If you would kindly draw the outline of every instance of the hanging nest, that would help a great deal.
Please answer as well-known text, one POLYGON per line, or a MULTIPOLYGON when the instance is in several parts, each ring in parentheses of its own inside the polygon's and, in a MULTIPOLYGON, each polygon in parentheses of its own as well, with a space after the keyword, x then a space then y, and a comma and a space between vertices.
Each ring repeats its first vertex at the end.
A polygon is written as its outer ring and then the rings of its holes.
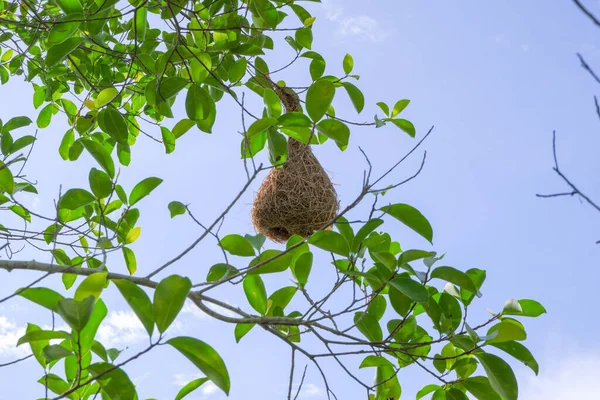
MULTIPOLYGON (((283 166, 271 169, 261 186, 255 198, 251 214, 253 223, 256 230, 272 240, 278 242, 285 242, 293 235, 308 237, 317 230, 321 229, 335 217, 339 206, 335 189, 330 179, 309 146, 291 138, 288 141, 288 157, 283 166)), ((299 110, 298 97, 294 93, 274 85, 275 90, 284 105, 287 112, 299 110)))

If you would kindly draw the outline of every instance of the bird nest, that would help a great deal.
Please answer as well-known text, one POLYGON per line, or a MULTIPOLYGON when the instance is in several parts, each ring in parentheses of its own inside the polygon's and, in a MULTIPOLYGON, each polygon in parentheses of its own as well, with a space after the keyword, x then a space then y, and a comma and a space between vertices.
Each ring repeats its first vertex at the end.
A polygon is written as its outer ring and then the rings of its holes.
POLYGON ((285 242, 293 235, 299 235, 305 238, 324 227, 335 218, 339 206, 335 189, 330 179, 309 146, 291 138, 288 141, 288 158, 284 165, 278 168, 273 168, 263 182, 254 200, 252 211, 252 220, 256 230, 272 240, 278 242, 285 242))

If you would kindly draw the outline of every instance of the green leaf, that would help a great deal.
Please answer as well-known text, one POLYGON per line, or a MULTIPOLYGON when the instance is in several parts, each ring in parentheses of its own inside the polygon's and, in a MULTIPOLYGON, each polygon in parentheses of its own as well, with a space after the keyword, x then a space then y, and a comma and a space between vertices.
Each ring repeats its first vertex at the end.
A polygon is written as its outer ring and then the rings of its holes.
POLYGON ((256 325, 254 324, 236 324, 234 331, 234 334, 236 342, 237 343, 256 325))
POLYGON ((186 213, 186 206, 182 203, 178 201, 173 201, 169 203, 168 208, 170 212, 170 217, 173 218, 178 215, 182 215, 186 213))
POLYGON ((97 299, 99 298, 101 293, 106 285, 107 281, 107 272, 98 272, 90 275, 85 278, 78 287, 75 293, 74 300, 78 301, 82 301, 91 296, 97 299))
POLYGON ((230 379, 225 364, 219 354, 213 348, 203 341, 190 337, 175 337, 166 342, 171 345, 187 358, 197 367, 218 387, 228 394, 230 390, 230 379))
POLYGON ((348 145, 349 138, 350 134, 350 130, 347 125, 337 120, 333 119, 326 119, 321 121, 317 125, 317 130, 326 137, 331 139, 335 141, 343 151, 348 145))
POLYGON ((194 126, 195 126, 195 122, 189 119, 182 119, 173 127, 172 132, 176 139, 182 136, 194 126))
POLYGON ((16 129, 30 125, 32 121, 29 117, 23 116, 17 116, 19 117, 14 117, 7 121, 2 127, 1 131, 2 133, 6 133, 16 129))
POLYGON ((160 282, 157 287, 154 294, 153 315, 158 329, 161 334, 165 332, 178 315, 184 304, 192 285, 188 277, 184 278, 178 275, 171 275, 160 282))
POLYGON ((515 315, 527 317, 537 317, 541 315, 546 313, 546 309, 538 302, 534 300, 527 299, 517 300, 521 308, 521 312, 514 310, 505 310, 502 312, 506 315, 515 315))
POLYGON ((183 387, 178 393, 175 398, 175 400, 180 400, 182 399, 197 389, 210 379, 207 378, 199 378, 190 382, 183 387))
POLYGON ((331 81, 323 79, 319 79, 310 86, 307 92, 306 99, 306 109, 310 117, 314 122, 318 122, 326 113, 331 104, 335 94, 335 86, 331 81))
POLYGON ((31 217, 30 213, 21 206, 16 204, 8 207, 11 211, 25 220, 29 222, 31 222, 31 217))
POLYGON ((194 83, 199 84, 203 83, 209 76, 212 68, 212 60, 209 54, 205 53, 201 53, 194 56, 190 62, 191 75, 194 83))
POLYGON ((35 142, 35 137, 30 135, 28 135, 15 140, 10 150, 12 154, 26 147, 35 142))
POLYGON ((247 138, 251 138, 260 133, 265 131, 270 128, 278 125, 278 120, 270 117, 266 117, 258 120, 251 124, 246 133, 247 138))
POLYGON ((137 184, 133 188, 129 197, 130 206, 132 206, 148 195, 157 187, 164 181, 159 178, 154 177, 150 177, 141 181, 137 184))
POLYGON ((432 228, 428 220, 416 209, 409 205, 400 203, 382 207, 381 210, 397 219, 432 243, 433 237, 433 233, 432 228))
POLYGON ((87 324, 81 331, 79 338, 80 345, 82 354, 88 353, 92 346, 95 337, 100 326, 100 325, 108 313, 108 310, 102 299, 98 299, 95 304, 91 315, 87 324))
POLYGON ((231 234, 222 238, 219 244, 226 251, 233 255, 242 256, 246 257, 255 255, 255 251, 251 243, 247 239, 240 235, 236 234, 231 234))
POLYGON ((43 129, 49 126, 52 118, 55 107, 55 105, 53 104, 48 104, 41 110, 36 121, 38 128, 43 129))
POLYGON ((500 343, 491 343, 491 345, 507 353, 523 363, 533 371, 537 376, 539 372, 539 366, 537 362, 529 350, 522 344, 518 342, 514 341, 507 341, 500 343))
POLYGON ((165 148, 165 153, 168 154, 172 153, 175 149, 176 142, 176 138, 174 134, 166 127, 165 126, 161 126, 162 141, 165 148))
POLYGON ((367 313, 361 312, 356 312, 354 316, 354 322, 357 328, 369 341, 374 342, 379 342, 383 340, 383 335, 382 330, 377 319, 372 315, 367 313))
POLYGON ((312 245, 332 253, 348 257, 349 255, 349 247, 348 243, 344 237, 340 234, 336 232, 328 230, 315 232, 309 239, 308 243, 313 244, 312 245))
POLYGON ((410 101, 405 99, 403 100, 399 100, 394 106, 391 113, 390 117, 393 118, 395 117, 401 112, 409 105, 410 101))
POLYGON ((135 27, 135 31, 136 37, 138 42, 142 42, 145 40, 147 29, 148 24, 147 23, 147 15, 148 9, 145 7, 141 7, 136 9, 134 16, 135 27))
POLYGON ((269 296, 268 300, 271 300, 272 304, 271 309, 275 307, 280 307, 283 311, 290 302, 298 290, 296 286, 287 286, 289 287, 284 287, 275 291, 269 296))
POLYGON ((236 268, 228 264, 223 263, 219 263, 212 266, 209 270, 207 277, 207 282, 214 282, 237 273, 238 272, 236 268))
POLYGON ((23 297, 52 311, 57 312, 58 303, 65 297, 51 289, 42 287, 40 288, 28 288, 18 291, 18 294, 23 297))
POLYGON ((109 363, 101 362, 90 365, 88 369, 93 377, 98 377, 97 381, 102 389, 102 393, 109 399, 137 399, 137 394, 135 388, 135 386, 126 373, 121 368, 120 369, 109 363), (104 374, 101 377, 100 374, 104 374))
POLYGON ((111 88, 107 88, 102 90, 98 95, 95 101, 95 104, 96 108, 100 108, 108 104, 114 100, 119 93, 119 92, 116 88, 112 87, 111 88))
POLYGON ((374 317, 378 322, 382 318, 385 312, 387 307, 387 303, 385 299, 382 295, 378 295, 372 298, 367 308, 367 312, 374 317))
POLYGON ((15 184, 13 175, 8 166, 1 161, 0 162, 0 191, 5 193, 12 194, 13 193, 15 184))
POLYGON ((493 338, 486 341, 490 344, 516 340, 525 340, 527 336, 522 324, 517 321, 509 319, 505 319, 493 326, 488 330, 487 335, 493 337, 493 338), (497 336, 492 336, 495 334, 497 336))
POLYGON ((307 128, 312 126, 312 121, 304 114, 300 112, 288 112, 283 114, 278 118, 278 122, 285 127, 307 127, 307 128))
POLYGON ((385 115, 385 116, 389 116, 390 113, 389 108, 386 104, 382 102, 379 102, 375 104, 382 110, 385 115))
POLYGON ((428 394, 440 389, 442 388, 438 385, 432 384, 430 384, 425 386, 418 392, 417 391, 416 399, 418 400, 422 398, 428 394))
POLYGON ((110 177, 114 178, 115 174, 115 170, 114 163, 109 153, 102 145, 95 141, 91 140, 81 140, 81 142, 86 149, 93 157, 110 177))
POLYGON ((90 187, 93 193, 96 197, 100 199, 108 197, 112 192, 112 182, 110 178, 106 173, 95 168, 91 168, 89 175, 89 181, 90 187))
POLYGON ((481 376, 467 378, 461 382, 467 390, 478 400, 503 400, 494 390, 490 384, 490 382, 487 377, 481 376))
POLYGON ((250 305, 259 313, 262 315, 266 315, 267 305, 267 299, 266 290, 263 282, 260 275, 247 275, 243 281, 243 288, 250 305))
POLYGON ((365 101, 363 93, 354 85, 348 82, 343 82, 342 84, 349 96, 354 107, 359 114, 364 108, 365 101))
POLYGON ((295 40, 297 44, 305 48, 310 49, 311 49, 312 45, 313 38, 312 31, 310 27, 306 27, 296 30, 295 35, 295 40))
POLYGON ((495 355, 481 352, 474 353, 484 368, 488 377, 490 385, 500 396, 506 400, 517 400, 518 396, 518 384, 512 368, 503 360, 499 357, 495 355))
POLYGON ((56 0, 56 3, 63 12, 68 15, 79 13, 83 12, 83 8, 79 0, 56 0))
POLYGON ((59 205, 59 209, 74 210, 92 203, 96 200, 95 196, 87 191, 83 189, 70 189, 60 198, 59 205))
POLYGON ((137 269, 137 263, 136 259, 135 254, 130 248, 124 247, 123 246, 122 250, 127 269, 130 275, 134 275, 137 269))
POLYGON ((389 360, 382 356, 378 356, 370 355, 366 357, 365 357, 361 363, 359 367, 359 369, 371 367, 393 367, 393 365, 389 360))
POLYGON ((309 276, 312 268, 313 260, 313 255, 311 252, 307 252, 300 255, 295 262, 293 266, 293 272, 298 282, 302 287, 306 285, 309 276))
POLYGON ((412 300, 416 302, 427 302, 429 298, 429 294, 425 287, 417 282, 409 278, 405 277, 399 277, 390 281, 389 284, 393 287, 412 300))
POLYGON ((194 85, 190 86, 187 93, 185 106, 188 118, 194 121, 206 120, 213 111, 215 106, 214 101, 206 89, 195 83, 194 85))
POLYGON ((282 252, 278 250, 267 250, 262 253, 250 263, 249 267, 253 267, 259 264, 266 263, 259 267, 248 272, 249 275, 259 274, 274 273, 282 272, 288 269, 292 260, 292 255, 288 253, 279 256, 282 252), (278 257, 271 261, 267 261, 274 257, 278 257))
POLYGON ((128 144, 128 128, 126 120, 120 112, 112 108, 105 108, 98 113, 98 124, 101 130, 108 134, 116 141, 123 144, 128 144))
POLYGON ((56 361, 69 356, 73 355, 73 352, 60 345, 49 345, 42 350, 43 354, 48 362, 56 361))
POLYGON ((251 244, 256 250, 260 251, 265 242, 266 238, 264 235, 259 233, 259 234, 253 236, 248 234, 244 235, 244 236, 251 244))
POLYGON ((349 75, 352 71, 354 66, 354 62, 352 57, 350 54, 346 54, 343 60, 343 69, 346 75, 349 75))
POLYGON ((45 62, 47 67, 52 67, 58 64, 62 61, 71 53, 81 45, 85 40, 85 38, 79 37, 71 37, 63 42, 55 45, 49 48, 47 53, 45 62))
POLYGON ((389 121, 405 132, 410 136, 414 138, 416 135, 416 131, 414 125, 409 121, 405 119, 390 119, 389 121))
POLYGON ((430 279, 434 279, 437 278, 454 284, 460 287, 473 293, 479 293, 475 285, 469 276, 465 273, 452 267, 446 266, 436 267, 430 274, 430 279))
POLYGON ((240 58, 231 65, 229 71, 229 78, 231 82, 236 82, 241 80, 244 76, 246 72, 247 62, 246 58, 241 57, 243 58, 240 58))
POLYGON ((33 330, 35 331, 28 332, 17 341, 17 347, 25 343, 49 340, 56 339, 67 339, 71 336, 66 332, 62 331, 46 330, 33 330))
POLYGON ((81 14, 77 14, 72 16, 59 19, 60 23, 54 24, 49 33, 48 38, 48 44, 53 45, 59 44, 72 37, 79 28, 81 21, 73 21, 77 19, 82 19, 83 15, 81 14))
POLYGON ((81 301, 66 298, 59 301, 57 309, 57 312, 63 319, 74 331, 79 332, 84 328, 89 321, 94 308, 95 298, 91 296, 81 301))
POLYGON ((358 252, 359 247, 367 237, 372 232, 378 227, 383 224, 383 220, 377 218, 369 220, 363 227, 362 226, 356 234, 353 240, 352 247, 352 252, 358 252))
POLYGON ((126 280, 113 279, 112 281, 133 311, 139 319, 150 337, 152 335, 154 328, 154 313, 152 304, 150 299, 144 290, 134 283, 126 280))

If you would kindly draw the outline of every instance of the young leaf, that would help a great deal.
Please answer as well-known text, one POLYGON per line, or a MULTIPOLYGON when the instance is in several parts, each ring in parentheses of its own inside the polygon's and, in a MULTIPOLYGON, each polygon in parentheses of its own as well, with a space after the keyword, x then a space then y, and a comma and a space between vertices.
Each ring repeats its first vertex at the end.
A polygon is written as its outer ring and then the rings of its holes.
POLYGON ((77 289, 75 293, 74 300, 78 301, 82 301, 92 295, 95 299, 99 298, 102 291, 106 285, 107 272, 98 272, 90 275, 85 278, 81 283, 77 289))
POLYGON ((348 82, 343 82, 342 84, 349 96, 354 107, 359 114, 364 108, 365 101, 363 93, 354 85, 348 82))
POLYGON ((352 72, 354 64, 354 62, 352 57, 350 54, 346 54, 343 60, 343 69, 346 75, 348 75, 352 72))
POLYGON ((154 177, 150 177, 143 180, 134 186, 129 197, 130 206, 132 206, 148 195, 157 187, 164 181, 159 178, 154 177))
POLYGON ((183 387, 178 393, 175 398, 175 400, 180 400, 182 399, 197 389, 210 379, 207 378, 199 378, 190 382, 183 387))
POLYGON ((266 290, 263 282, 259 275, 249 275, 244 278, 243 283, 243 288, 250 305, 259 313, 262 315, 266 315, 267 305, 267 299, 266 290))
POLYGON ((96 108, 100 108, 108 104, 115 99, 115 98, 119 93, 119 92, 116 88, 112 87, 111 88, 107 88, 102 90, 98 95, 95 101, 95 104, 96 108))
POLYGON ((221 389, 228 395, 230 390, 230 380, 226 366, 219 354, 208 344, 200 340, 190 337, 175 337, 166 342, 176 349, 187 358, 207 376, 215 385, 221 389))
POLYGON ((391 113, 390 117, 393 118, 395 117, 401 112, 409 105, 410 101, 411 100, 399 100, 394 106, 391 113))
POLYGON ((155 322, 160 333, 164 333, 176 318, 184 304, 192 285, 188 277, 184 278, 178 275, 171 275, 160 282, 155 290, 154 297, 153 313, 155 322))
POLYGON ((256 325, 254 324, 236 324, 234 331, 234 335, 235 337, 236 343, 239 343, 242 338, 256 325))
POLYGON ((137 263, 134 251, 127 247, 123 247, 122 250, 127 269, 130 275, 134 275, 137 269, 137 263))

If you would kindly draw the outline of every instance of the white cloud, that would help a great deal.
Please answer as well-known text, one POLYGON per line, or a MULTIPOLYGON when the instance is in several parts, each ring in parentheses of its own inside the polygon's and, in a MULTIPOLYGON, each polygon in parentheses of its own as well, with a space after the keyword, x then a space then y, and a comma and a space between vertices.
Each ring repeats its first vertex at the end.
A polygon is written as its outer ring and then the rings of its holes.
POLYGON ((212 382, 208 382, 204 384, 202 388, 202 392, 205 397, 207 397, 217 392, 220 389, 212 382))
POLYGON ((304 384, 302 389, 299 395, 299 397, 306 398, 315 397, 319 397, 323 396, 324 392, 321 388, 314 384, 310 383, 306 384, 304 384))
MULTIPOLYGON (((118 346, 122 346, 135 343, 147 339, 148 335, 145 329, 135 314, 131 311, 112 311, 104 320, 98 330, 97 339, 106 346, 111 347, 118 346)), ((179 330, 182 324, 176 320, 171 326, 168 331, 179 330)))
POLYGON ((325 17, 329 20, 338 24, 338 28, 334 35, 340 38, 352 37, 361 41, 383 42, 391 33, 381 28, 377 20, 367 15, 360 15, 354 16, 346 15, 340 0, 328 0, 323 2, 323 7, 325 11, 325 17))
POLYGON ((202 375, 198 373, 196 374, 187 374, 177 373, 173 375, 173 384, 177 386, 181 386, 182 387, 186 385, 190 382, 197 379, 202 377, 202 375))
POLYGON ((20 337, 24 335, 26 329, 17 327, 17 325, 4 316, 0 316, 0 356, 3 359, 11 357, 22 357, 30 353, 30 348, 26 345, 16 347, 17 342, 20 337))
MULTIPOLYGON (((182 310, 182 313, 187 314, 191 314, 195 317, 201 319, 207 319, 212 318, 204 312, 198 308, 195 304, 188 300, 185 304, 182 310)), ((216 312, 222 315, 233 318, 241 316, 228 309, 215 305, 211 304, 207 304, 207 306, 216 312)), ((233 307, 237 307, 235 305, 228 302, 225 302, 233 307)))
POLYGON ((557 347, 552 356, 545 357, 540 363, 540 375, 531 377, 524 381, 521 392, 519 397, 524 400, 589 400, 598 398, 600 391, 600 384, 597 367, 600 363, 600 353, 570 352, 557 347))

